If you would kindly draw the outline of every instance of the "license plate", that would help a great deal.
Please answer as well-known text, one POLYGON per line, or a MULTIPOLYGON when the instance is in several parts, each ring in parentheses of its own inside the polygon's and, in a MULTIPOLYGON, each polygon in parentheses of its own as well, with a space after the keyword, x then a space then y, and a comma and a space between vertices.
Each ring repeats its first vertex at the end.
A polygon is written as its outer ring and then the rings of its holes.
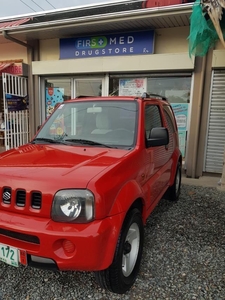
POLYGON ((10 246, 6 245, 0 243, 0 261, 1 261, 8 264, 12 266, 18 267, 19 266, 19 262, 18 249, 10 246))

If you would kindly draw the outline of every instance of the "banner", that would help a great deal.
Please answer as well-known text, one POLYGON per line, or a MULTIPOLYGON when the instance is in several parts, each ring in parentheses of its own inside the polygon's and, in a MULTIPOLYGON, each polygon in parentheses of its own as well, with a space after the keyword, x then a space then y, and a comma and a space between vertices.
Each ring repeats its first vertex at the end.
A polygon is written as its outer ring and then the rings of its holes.
POLYGON ((8 111, 17 111, 24 110, 28 109, 28 96, 20 96, 8 94, 6 94, 5 97, 7 103, 7 107, 8 111))
MULTIPOLYGON (((28 76, 28 65, 23 63, 12 63, 10 64, 9 62, 9 66, 5 67, 7 68, 2 68, 0 71, 0 75, 2 75, 2 73, 6 73, 14 75, 17 75, 28 76)), ((0 63, 1 66, 4 63, 0 63)))
POLYGON ((108 56, 122 56, 126 55, 147 54, 152 54, 154 50, 154 30, 149 30, 147 31, 134 32, 119 34, 115 34, 94 36, 74 38, 68 38, 60 39, 60 59, 77 58, 93 57, 108 56))

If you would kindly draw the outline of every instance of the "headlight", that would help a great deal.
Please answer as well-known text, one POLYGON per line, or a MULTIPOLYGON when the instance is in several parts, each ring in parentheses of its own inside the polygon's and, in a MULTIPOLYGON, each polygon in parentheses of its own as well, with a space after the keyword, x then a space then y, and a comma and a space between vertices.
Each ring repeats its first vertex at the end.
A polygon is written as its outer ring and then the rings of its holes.
POLYGON ((70 190, 61 190, 57 192, 53 200, 52 210, 51 215, 52 220, 59 222, 87 223, 93 220, 94 216, 94 195, 90 191, 86 190, 80 190, 72 189, 70 190))

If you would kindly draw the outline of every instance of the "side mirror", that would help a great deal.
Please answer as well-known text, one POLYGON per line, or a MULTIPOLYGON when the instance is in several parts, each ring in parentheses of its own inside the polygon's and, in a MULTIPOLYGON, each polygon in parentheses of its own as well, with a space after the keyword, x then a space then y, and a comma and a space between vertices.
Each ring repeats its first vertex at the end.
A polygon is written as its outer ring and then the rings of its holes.
POLYGON ((147 147, 151 147, 162 146, 167 145, 169 142, 169 138, 168 129, 163 127, 157 127, 152 129, 150 135, 148 140, 147 138, 147 147))

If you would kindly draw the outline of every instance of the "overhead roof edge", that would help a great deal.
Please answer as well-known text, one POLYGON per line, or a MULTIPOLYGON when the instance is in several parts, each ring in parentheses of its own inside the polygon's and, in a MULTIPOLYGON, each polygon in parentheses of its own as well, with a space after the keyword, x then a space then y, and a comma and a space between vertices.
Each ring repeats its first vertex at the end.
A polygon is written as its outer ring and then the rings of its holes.
MULTIPOLYGON (((68 26, 72 24, 81 24, 89 22, 94 22, 107 20, 111 19, 112 20, 125 19, 131 17, 160 17, 168 15, 183 14, 191 13, 192 9, 193 3, 186 4, 165 6, 154 8, 147 8, 131 10, 101 14, 70 18, 49 21, 45 21, 33 23, 29 22, 16 27, 3 28, 9 32, 14 33, 18 33, 40 29, 49 27, 54 26, 62 27, 63 26, 68 26)), ((0 30, 1 32, 1 27, 0 30)))
POLYGON ((98 7, 98 8, 103 7, 108 7, 116 5, 125 5, 137 3, 141 3, 144 1, 142 0, 114 0, 110 1, 110 2, 106 0, 106 2, 98 3, 94 3, 90 4, 67 7, 56 9, 49 10, 37 12, 15 15, 4 17, 0 17, 0 22, 4 22, 16 20, 23 18, 29 17, 30 18, 41 17, 45 17, 50 15, 54 15, 71 12, 73 11, 88 10, 98 7))

